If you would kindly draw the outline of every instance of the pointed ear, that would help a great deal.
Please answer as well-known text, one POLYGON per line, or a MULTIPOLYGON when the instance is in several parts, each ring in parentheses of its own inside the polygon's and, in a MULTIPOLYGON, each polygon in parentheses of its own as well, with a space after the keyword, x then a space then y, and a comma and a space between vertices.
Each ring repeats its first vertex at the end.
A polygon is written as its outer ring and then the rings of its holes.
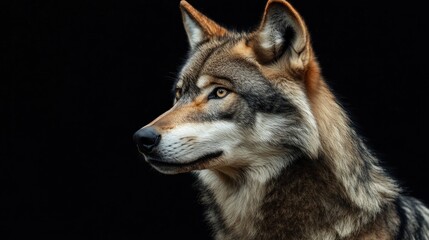
POLYGON ((188 3, 183 0, 180 3, 180 7, 182 14, 183 23, 186 31, 191 49, 195 48, 198 44, 210 38, 223 36, 227 34, 227 30, 220 26, 212 20, 205 16, 201 13, 195 9, 188 3))
POLYGON ((311 50, 308 31, 303 20, 296 10, 287 2, 283 0, 269 0, 266 6, 262 22, 253 39, 251 42, 259 61, 266 64, 285 58, 287 59, 293 68, 303 68, 308 64, 311 50))

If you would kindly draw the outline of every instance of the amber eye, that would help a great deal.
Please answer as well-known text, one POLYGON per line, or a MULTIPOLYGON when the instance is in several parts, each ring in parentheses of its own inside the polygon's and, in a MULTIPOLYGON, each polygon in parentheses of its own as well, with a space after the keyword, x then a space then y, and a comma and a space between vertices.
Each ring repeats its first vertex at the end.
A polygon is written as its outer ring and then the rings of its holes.
POLYGON ((226 96, 228 92, 227 91, 226 89, 222 88, 218 88, 216 91, 216 95, 218 98, 222 98, 226 96))
POLYGON ((214 91, 210 94, 208 98, 211 99, 218 99, 223 98, 228 95, 229 91, 227 89, 219 87, 219 88, 214 89, 214 91))
POLYGON ((176 88, 175 93, 175 97, 177 101, 181 96, 183 94, 181 93, 182 89, 180 88, 176 88))

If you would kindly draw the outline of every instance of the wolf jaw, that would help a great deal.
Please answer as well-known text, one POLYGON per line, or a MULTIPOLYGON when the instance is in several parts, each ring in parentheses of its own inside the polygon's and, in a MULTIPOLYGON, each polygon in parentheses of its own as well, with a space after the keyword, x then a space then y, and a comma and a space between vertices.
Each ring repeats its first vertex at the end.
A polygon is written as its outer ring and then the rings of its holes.
MULTIPOLYGON (((428 211, 418 200, 406 200, 400 197, 400 190, 394 180, 388 176, 351 126, 349 118, 323 79, 319 66, 310 43, 308 31, 302 18, 290 4, 281 0, 269 0, 260 27, 252 33, 237 33, 228 31, 196 10, 185 1, 181 2, 182 15, 190 46, 190 53, 176 84, 177 97, 173 108, 143 128, 154 127, 163 134, 156 150, 145 153, 148 161, 155 157, 162 163, 155 163, 154 167, 161 172, 171 174, 193 171, 200 181, 202 197, 208 208, 207 216, 214 229, 216 239, 364 239, 391 239, 402 234, 399 229, 402 220, 396 208, 403 205, 417 204, 422 212, 428 211), (221 101, 208 100, 219 86, 229 93, 222 96, 221 101)), ((429 230, 428 223, 421 228, 429 230)))

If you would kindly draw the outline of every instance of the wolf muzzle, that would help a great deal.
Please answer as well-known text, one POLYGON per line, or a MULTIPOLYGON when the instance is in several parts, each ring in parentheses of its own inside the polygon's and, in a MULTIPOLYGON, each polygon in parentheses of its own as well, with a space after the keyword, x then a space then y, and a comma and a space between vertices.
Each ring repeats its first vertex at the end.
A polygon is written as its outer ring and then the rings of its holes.
POLYGON ((150 153, 159 143, 161 138, 161 134, 159 134, 155 128, 151 127, 144 127, 137 131, 133 136, 133 138, 138 148, 141 153, 146 154, 150 153))

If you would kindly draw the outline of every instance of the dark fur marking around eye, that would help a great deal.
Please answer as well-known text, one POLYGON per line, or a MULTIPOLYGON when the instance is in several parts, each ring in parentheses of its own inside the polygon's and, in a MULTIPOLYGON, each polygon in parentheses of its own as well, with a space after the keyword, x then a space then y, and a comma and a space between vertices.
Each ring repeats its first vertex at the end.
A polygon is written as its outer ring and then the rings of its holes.
POLYGON ((244 99, 248 102, 249 106, 257 112, 272 113, 277 114, 282 113, 295 112, 296 108, 292 104, 292 103, 274 89, 267 89, 263 91, 269 93, 262 97, 256 94, 246 94, 242 95, 244 99))

